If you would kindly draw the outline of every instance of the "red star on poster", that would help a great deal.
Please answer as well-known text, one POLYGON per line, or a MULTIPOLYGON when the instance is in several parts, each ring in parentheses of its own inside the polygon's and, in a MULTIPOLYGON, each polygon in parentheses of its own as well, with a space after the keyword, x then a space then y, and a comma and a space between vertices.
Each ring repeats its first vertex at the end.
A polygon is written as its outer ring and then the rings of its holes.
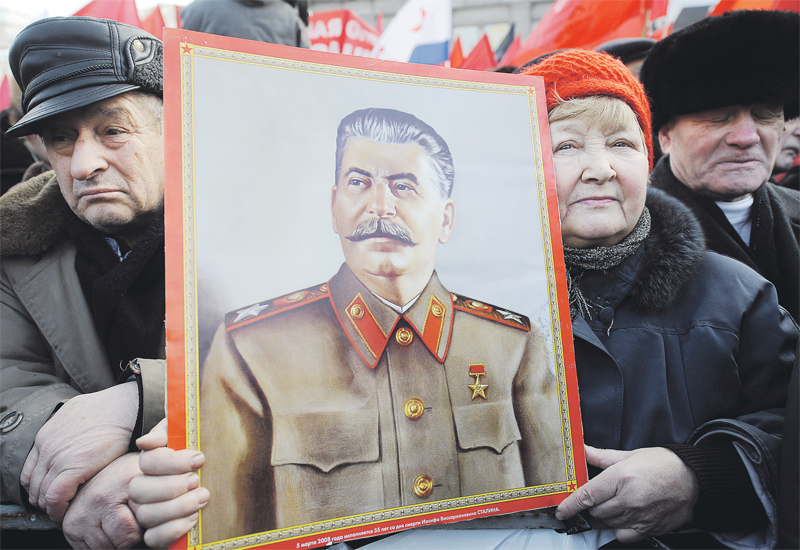
POLYGON ((568 485, 568 490, 569 492, 573 492, 577 489, 576 484, 576 482, 569 482, 568 485))
POLYGON ((188 44, 184 44, 182 47, 183 51, 184 54, 188 54, 191 53, 191 48, 188 44))
POLYGON ((535 88, 530 87, 530 88, 527 89, 529 95, 534 95, 536 92, 535 88))

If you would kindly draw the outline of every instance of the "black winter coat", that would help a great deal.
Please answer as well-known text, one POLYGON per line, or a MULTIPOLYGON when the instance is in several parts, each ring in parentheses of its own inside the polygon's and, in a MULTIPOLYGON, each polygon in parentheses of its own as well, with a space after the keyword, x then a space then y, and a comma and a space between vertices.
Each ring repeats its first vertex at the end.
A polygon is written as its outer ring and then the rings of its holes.
POLYGON ((740 442, 753 459, 771 499, 777 494, 776 481, 783 417, 781 411, 769 410, 783 406, 798 339, 798 327, 779 305, 774 287, 744 264, 706 250, 701 228, 686 207, 664 193, 650 188, 646 202, 652 217, 651 233, 634 255, 606 273, 587 270, 579 284, 586 299, 603 307, 588 320, 578 317, 572 321, 585 441, 596 447, 626 450, 679 443, 693 443, 713 437, 740 442))
POLYGON ((800 320, 800 192, 767 182, 752 194, 754 198, 750 246, 746 245, 714 201, 696 194, 678 180, 673 174, 668 156, 661 159, 651 174, 651 186, 665 191, 688 206, 702 227, 709 250, 734 258, 755 270, 776 287, 780 304, 790 312, 795 320, 800 320))

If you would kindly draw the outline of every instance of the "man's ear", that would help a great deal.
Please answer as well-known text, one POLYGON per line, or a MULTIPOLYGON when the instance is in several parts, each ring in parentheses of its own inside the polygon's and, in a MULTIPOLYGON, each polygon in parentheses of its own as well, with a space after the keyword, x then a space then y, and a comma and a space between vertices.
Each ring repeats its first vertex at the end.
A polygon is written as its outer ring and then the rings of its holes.
POLYGON ((455 216, 455 207, 453 199, 447 199, 444 205, 443 220, 438 241, 443 244, 447 242, 452 234, 455 216))
POLYGON ((334 206, 336 198, 337 186, 333 185, 331 192, 331 204, 330 202, 331 214, 332 224, 334 232, 337 234, 339 233, 337 223, 336 217, 334 211, 334 206))
POLYGON ((669 134, 674 124, 670 121, 659 129, 658 136, 660 146, 663 154, 668 155, 670 154, 671 138, 669 134))

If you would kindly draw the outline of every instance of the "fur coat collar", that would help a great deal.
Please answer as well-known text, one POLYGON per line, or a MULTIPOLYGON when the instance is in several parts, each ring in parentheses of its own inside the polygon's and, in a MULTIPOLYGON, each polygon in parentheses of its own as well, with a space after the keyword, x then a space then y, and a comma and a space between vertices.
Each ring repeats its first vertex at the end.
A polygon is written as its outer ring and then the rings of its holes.
POLYGON ((50 171, 16 185, 0 198, 0 255, 41 255, 54 245, 67 237, 64 203, 54 172, 50 171))
POLYGON ((633 301, 634 308, 640 311, 659 312, 672 305, 697 272, 706 253, 706 245, 701 227, 688 208, 662 191, 652 188, 648 189, 646 204, 651 214, 651 232, 630 262, 624 262, 620 268, 632 270, 629 277, 622 277, 630 281, 626 286, 627 297, 633 301))

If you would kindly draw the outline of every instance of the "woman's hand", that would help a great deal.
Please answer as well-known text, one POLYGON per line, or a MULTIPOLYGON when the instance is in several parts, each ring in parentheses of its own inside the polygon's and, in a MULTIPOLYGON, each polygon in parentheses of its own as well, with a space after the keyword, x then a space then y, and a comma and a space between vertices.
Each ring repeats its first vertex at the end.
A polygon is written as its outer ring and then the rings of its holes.
POLYGON ((145 528, 144 541, 150 548, 167 548, 194 527, 198 519, 198 512, 208 502, 210 495, 208 490, 199 486, 199 477, 195 471, 203 465, 204 456, 201 452, 192 450, 174 450, 167 447, 167 424, 164 418, 151 432, 137 440, 137 446, 143 451, 139 457, 139 463, 142 473, 131 481, 129 488, 130 505, 140 525, 145 528))
POLYGON ((585 445, 587 463, 605 470, 577 490, 559 505, 556 512, 556 518, 561 520, 569 518, 584 510, 589 510, 590 515, 601 520, 609 526, 614 528, 617 539, 624 543, 635 542, 644 538, 669 532, 688 524, 692 519, 692 511, 698 497, 698 484, 694 473, 673 451, 658 447, 626 451, 598 449, 585 445))

